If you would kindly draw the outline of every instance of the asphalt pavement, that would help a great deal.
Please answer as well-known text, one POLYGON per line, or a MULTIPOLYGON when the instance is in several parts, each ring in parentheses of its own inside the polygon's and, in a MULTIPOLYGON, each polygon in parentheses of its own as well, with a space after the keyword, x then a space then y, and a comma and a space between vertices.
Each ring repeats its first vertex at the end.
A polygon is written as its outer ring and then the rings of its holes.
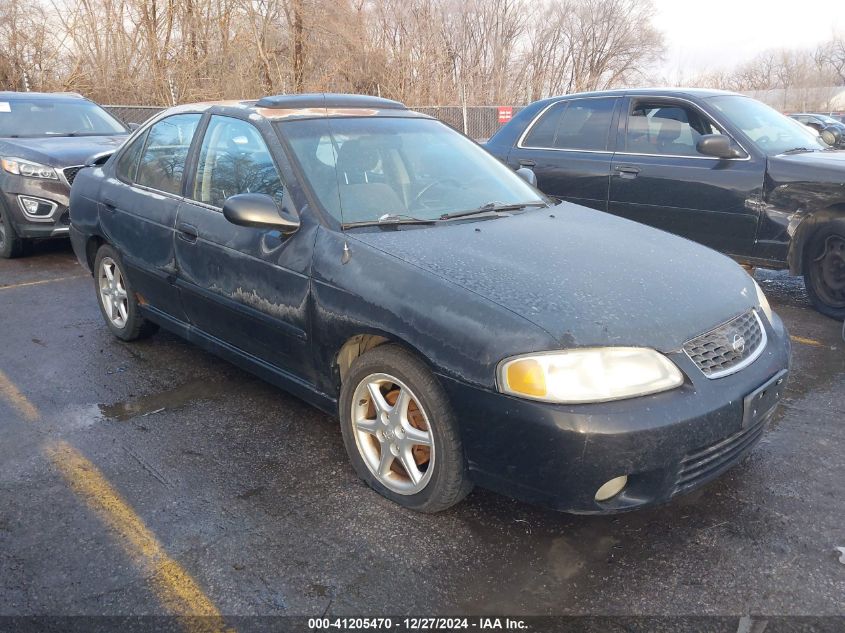
POLYGON ((79 266, 66 242, 40 245, 29 258, 0 262, 0 615, 107 615, 189 613, 236 615, 514 614, 845 615, 845 568, 835 547, 845 547, 845 347, 840 324, 811 310, 800 281, 779 273, 758 270, 757 277, 793 337, 793 367, 783 404, 761 441, 744 462, 710 485, 661 507, 615 516, 591 517, 561 514, 477 489, 458 507, 437 515, 415 514, 384 499, 359 482, 348 463, 337 422, 293 397, 166 332, 130 345, 116 340, 104 326, 96 303, 92 278, 79 266))

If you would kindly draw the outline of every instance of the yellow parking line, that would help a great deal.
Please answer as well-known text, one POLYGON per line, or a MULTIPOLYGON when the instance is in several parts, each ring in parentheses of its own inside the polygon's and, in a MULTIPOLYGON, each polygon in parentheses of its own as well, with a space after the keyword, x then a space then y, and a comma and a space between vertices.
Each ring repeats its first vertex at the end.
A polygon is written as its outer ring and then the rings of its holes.
POLYGON ((73 276, 68 276, 49 279, 18 283, 19 284, 0 285, 0 291, 30 286, 40 285, 50 283, 84 278, 88 275, 75 275, 73 276))
POLYGON ((168 555, 155 536, 120 495, 93 464, 74 448, 64 441, 57 441, 47 446, 46 451, 53 464, 61 473, 73 491, 82 499, 119 538, 119 542, 132 560, 152 578, 153 587, 159 599, 170 614, 180 617, 186 630, 195 633, 225 630, 219 611, 187 571, 168 555))
POLYGON ((0 369, 0 395, 28 421, 33 422, 37 421, 40 416, 38 409, 26 397, 8 378, 0 369))
POLYGON ((824 344, 817 340, 803 337, 799 336, 791 335, 790 338, 795 342, 807 345, 819 347, 824 346, 824 344))

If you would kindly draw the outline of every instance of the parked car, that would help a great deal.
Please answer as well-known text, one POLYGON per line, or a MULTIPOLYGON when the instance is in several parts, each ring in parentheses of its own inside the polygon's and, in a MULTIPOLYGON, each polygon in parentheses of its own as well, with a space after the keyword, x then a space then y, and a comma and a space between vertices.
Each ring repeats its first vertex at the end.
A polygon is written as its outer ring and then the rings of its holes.
POLYGON ((779 398, 788 369, 789 337, 755 282, 740 266, 714 251, 660 231, 573 204, 554 204, 465 136, 394 101, 354 95, 271 96, 255 102, 174 107, 147 123, 105 165, 80 171, 71 193, 71 240, 80 262, 94 273, 94 289, 107 327, 120 339, 133 340, 162 326, 286 389, 340 419, 345 445, 355 470, 373 488, 399 504, 422 511, 439 511, 463 499, 474 483, 563 510, 592 513, 627 510, 662 501, 708 482, 738 461, 759 438, 779 398))
POLYGON ((548 194, 670 231, 714 248, 747 265, 789 269, 793 275, 803 275, 809 296, 818 311, 838 319, 845 319, 845 161, 845 152, 833 151, 808 130, 760 102, 741 95, 721 91, 644 89, 611 91, 569 95, 536 102, 524 109, 485 144, 491 153, 514 168, 529 167, 535 171, 539 188, 548 194))
POLYGON ((112 153, 128 136, 127 128, 98 105, 76 94, 62 93, 0 92, 0 257, 10 258, 23 254, 29 241, 36 238, 67 237, 69 228, 68 199, 70 187, 76 175, 89 158, 103 152, 112 153))
POLYGON ((797 113, 798 114, 790 114, 789 117, 809 127, 819 134, 826 143, 832 147, 839 149, 845 148, 845 123, 829 115, 797 113))

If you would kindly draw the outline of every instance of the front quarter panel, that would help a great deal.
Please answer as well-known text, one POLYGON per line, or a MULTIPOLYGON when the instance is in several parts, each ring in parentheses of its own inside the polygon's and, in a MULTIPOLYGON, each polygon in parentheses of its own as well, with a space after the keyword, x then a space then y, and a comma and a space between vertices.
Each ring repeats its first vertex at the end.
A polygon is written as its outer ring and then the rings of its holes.
POLYGON ((837 161, 826 169, 815 166, 803 165, 794 160, 774 158, 769 160, 766 174, 763 212, 757 240, 760 258, 787 261, 792 274, 801 273, 801 255, 806 238, 811 234, 816 224, 834 218, 845 218, 845 161, 837 161))
MULTIPOLYGON (((488 389, 495 389, 495 369, 501 359, 515 354, 555 348, 557 343, 548 333, 518 315, 444 279, 375 249, 355 239, 354 234, 346 234, 322 228, 318 232, 312 273, 315 314, 313 324, 317 361, 321 367, 334 367, 338 352, 346 341, 359 334, 377 334, 402 344, 423 357, 435 372, 488 389), (348 246, 348 256, 344 256, 344 245, 348 246)), ((325 372, 326 393, 336 393, 339 386, 336 375, 325 372)))

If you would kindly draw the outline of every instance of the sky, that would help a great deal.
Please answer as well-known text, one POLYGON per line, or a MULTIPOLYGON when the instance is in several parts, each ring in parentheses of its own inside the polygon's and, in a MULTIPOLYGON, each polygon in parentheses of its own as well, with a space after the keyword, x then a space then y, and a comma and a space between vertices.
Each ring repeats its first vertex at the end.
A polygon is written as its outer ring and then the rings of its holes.
POLYGON ((776 0, 708 0, 701 2, 686 0, 653 0, 656 10, 654 25, 664 33, 667 49, 665 59, 658 67, 657 74, 669 79, 684 77, 719 68, 728 68, 752 58, 758 53, 773 48, 810 48, 830 38, 835 30, 845 31, 845 0, 811 0, 807 2, 776 0))

